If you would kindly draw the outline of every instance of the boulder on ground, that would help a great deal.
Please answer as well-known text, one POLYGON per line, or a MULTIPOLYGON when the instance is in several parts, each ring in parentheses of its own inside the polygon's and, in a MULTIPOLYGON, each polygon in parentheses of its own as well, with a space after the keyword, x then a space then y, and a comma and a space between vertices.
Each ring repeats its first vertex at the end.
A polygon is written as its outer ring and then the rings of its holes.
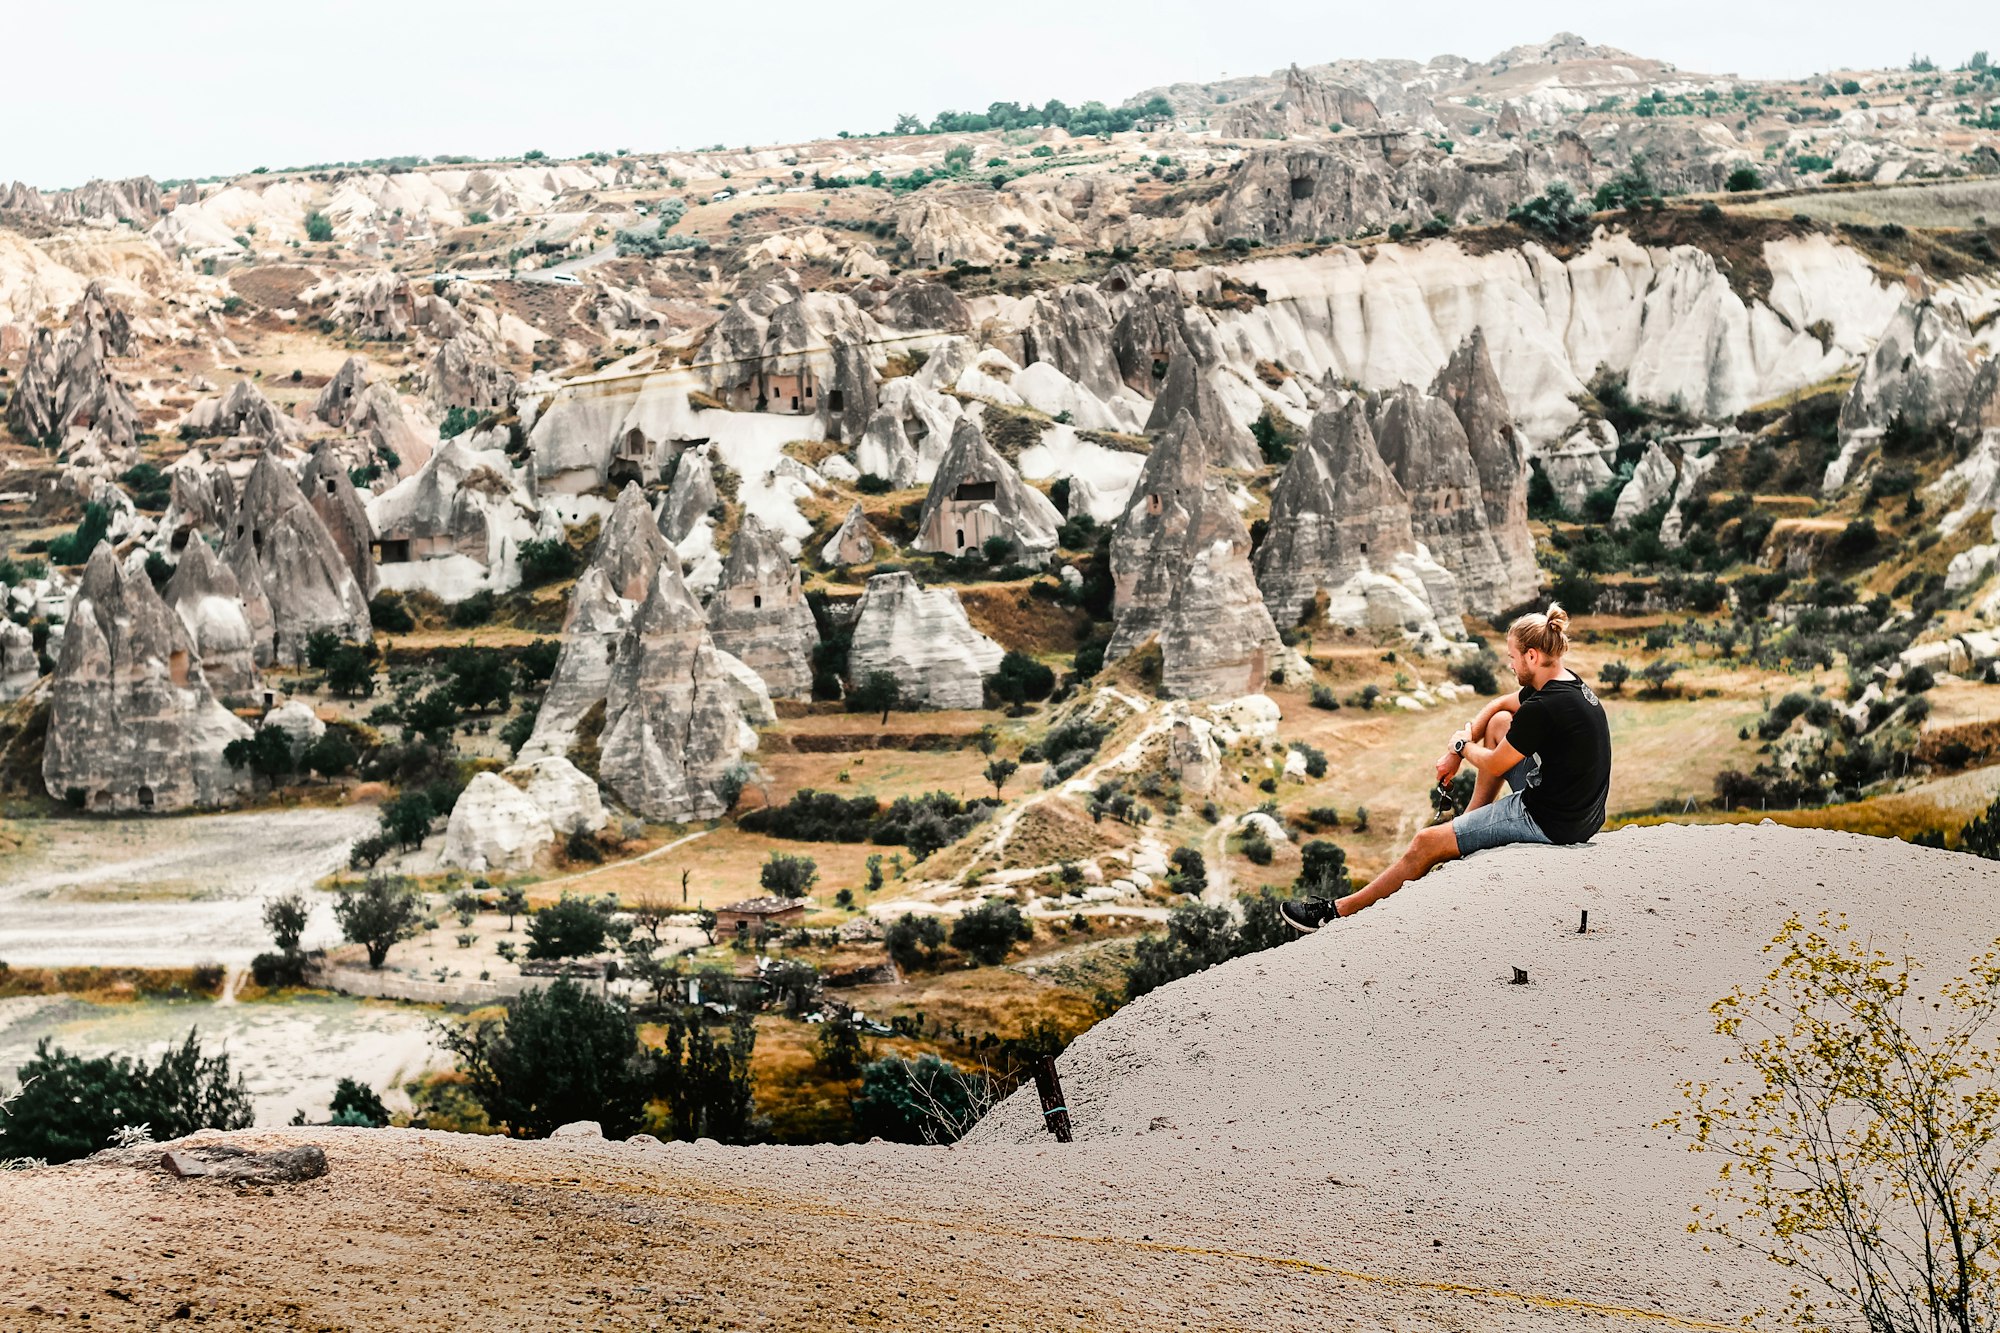
POLYGON ((449 819, 438 864, 477 872, 531 870, 537 854, 555 840, 555 831, 540 805, 526 793, 498 774, 478 773, 459 795, 449 819))
POLYGON ((1000 645, 972 628, 956 591, 948 588, 922 588, 907 571, 873 576, 867 584, 854 621, 849 658, 849 675, 856 686, 878 671, 896 677, 905 704, 944 708, 978 708, 983 705, 985 678, 997 670, 1004 653, 1000 645))
POLYGON ((550 756, 513 765, 502 772, 502 776, 524 792, 539 809, 557 834, 590 833, 604 827, 608 819, 597 784, 564 757, 550 756))

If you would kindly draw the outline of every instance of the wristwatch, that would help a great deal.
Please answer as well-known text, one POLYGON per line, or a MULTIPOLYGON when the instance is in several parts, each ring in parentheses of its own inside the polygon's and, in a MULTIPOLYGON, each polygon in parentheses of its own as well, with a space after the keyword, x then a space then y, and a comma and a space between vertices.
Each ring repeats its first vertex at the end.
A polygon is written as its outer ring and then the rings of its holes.
POLYGON ((1454 740, 1451 747, 1454 754, 1463 755, 1468 742, 1465 738, 1459 738, 1454 740))

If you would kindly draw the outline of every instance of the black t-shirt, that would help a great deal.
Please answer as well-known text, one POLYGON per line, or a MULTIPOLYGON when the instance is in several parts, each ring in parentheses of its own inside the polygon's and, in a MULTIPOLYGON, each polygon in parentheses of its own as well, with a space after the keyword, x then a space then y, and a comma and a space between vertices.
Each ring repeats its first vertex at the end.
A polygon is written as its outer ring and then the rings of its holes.
POLYGON ((1522 701, 1506 740, 1524 756, 1539 755, 1541 762, 1539 783, 1528 788, 1522 797, 1527 811, 1551 841, 1560 845, 1586 841, 1603 826, 1611 771, 1611 747, 1607 717, 1599 699, 1583 681, 1573 678, 1552 680, 1538 690, 1521 686, 1522 701))

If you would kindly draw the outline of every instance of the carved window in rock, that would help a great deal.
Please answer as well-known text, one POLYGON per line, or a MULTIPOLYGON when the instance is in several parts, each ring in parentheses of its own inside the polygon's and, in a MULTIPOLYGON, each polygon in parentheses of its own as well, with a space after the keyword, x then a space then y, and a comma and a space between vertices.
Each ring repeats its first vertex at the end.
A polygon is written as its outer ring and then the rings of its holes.
POLYGON ((826 406, 829 411, 838 413, 844 410, 844 390, 834 388, 826 397, 826 406))
POLYGON ((174 685, 183 686, 187 685, 190 656, 187 650, 178 649, 172 651, 169 656, 169 678, 174 685))
POLYGON ((1163 503, 1162 496, 1156 492, 1147 496, 1147 513, 1155 517, 1163 511, 1163 503))
POLYGON ((142 785, 137 790, 136 796, 139 809, 150 810, 155 807, 155 791, 149 786, 142 785))
POLYGON ((752 605, 753 609, 761 609, 762 601, 760 594, 752 594, 752 605))
POLYGON ((966 546, 965 532, 963 528, 958 528, 956 531, 956 548, 962 549, 966 546))

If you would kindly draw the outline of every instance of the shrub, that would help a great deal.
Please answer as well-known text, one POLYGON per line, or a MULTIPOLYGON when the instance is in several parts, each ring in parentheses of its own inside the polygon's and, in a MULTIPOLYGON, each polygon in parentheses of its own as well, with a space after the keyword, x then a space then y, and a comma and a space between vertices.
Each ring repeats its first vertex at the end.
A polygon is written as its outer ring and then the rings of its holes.
POLYGON ((368 1085, 347 1077, 338 1080, 329 1108, 331 1125, 377 1128, 387 1127, 390 1120, 389 1114, 379 1095, 368 1085))
POLYGON ((442 1044, 456 1056, 474 1095, 493 1123, 520 1137, 545 1137, 562 1125, 579 1120, 596 1120, 608 1138, 627 1138, 642 1126, 647 1101, 654 1092, 656 1059, 642 1048, 625 1007, 560 979, 551 986, 505 1000, 505 1020, 488 1019, 441 1031, 442 1044))
POLYGON ((1483 655, 1456 663, 1450 672, 1455 680, 1474 689, 1479 694, 1489 696, 1499 693, 1499 683, 1496 672, 1497 658, 1490 654, 1483 655))
POLYGON ((1927 691, 1935 686, 1935 675, 1930 669, 1922 665, 1913 665, 1904 674, 1899 683, 1904 692, 1914 694, 1927 691))
POLYGON ((258 986, 268 989, 305 986, 306 956, 299 952, 262 952, 253 958, 250 967, 251 980, 258 986))
POLYGON ((1170 855, 1170 886, 1178 893, 1199 896, 1207 886, 1205 859, 1201 851, 1193 847, 1184 846, 1175 849, 1170 855))
POLYGON ((1726 180, 1725 189, 1731 193, 1757 191, 1764 189, 1764 182, 1760 173, 1753 167, 1744 163, 1732 170, 1726 180))
POLYGON ((1273 860, 1274 850, 1266 835, 1259 826, 1253 825, 1243 836, 1241 842, 1241 851, 1247 859, 1260 866, 1269 866, 1273 860))
POLYGON ((819 877, 815 862, 809 857, 773 852, 760 868, 759 879, 761 887, 775 896, 793 899, 806 897, 819 877))
POLYGON ((1510 210, 1507 219, 1524 229, 1556 242, 1578 241, 1587 238, 1591 229, 1591 209, 1574 197, 1574 191, 1566 181, 1556 180, 1549 185, 1544 193, 1510 210))
POLYGON ((884 671, 871 671, 846 695, 845 703, 846 711, 860 713, 881 713, 885 715, 902 704, 900 681, 894 674, 884 671))
POLYGON ((266 901, 262 914, 263 921, 281 952, 291 953, 297 950, 309 917, 310 907, 302 894, 295 891, 266 901))
POLYGON ((497 608, 496 596, 489 590, 482 590, 451 606, 448 619, 454 628, 472 628, 488 623, 493 617, 497 608))
POLYGON ((1044 700, 1054 691, 1055 679, 1053 670, 1018 650, 1009 650, 1004 656, 996 672, 987 678, 986 687, 991 695, 1002 702, 1019 705, 1031 700, 1044 700))
POLYGON ((1311 687, 1310 702, 1312 707, 1327 710, 1338 710, 1340 705, 1334 691, 1328 686, 1316 683, 1311 687))
POLYGON ((374 629, 390 633, 407 633, 415 628, 415 622, 399 595, 392 592, 382 592, 370 601, 369 606, 371 624, 374 629))
POLYGON ((527 955, 530 959, 556 959, 591 956, 603 951, 606 939, 612 928, 612 909, 601 900, 565 894, 557 902, 534 913, 527 922, 526 930, 529 940, 527 955))
POLYGON ((906 913, 886 928, 884 938, 886 950, 898 966, 906 970, 935 966, 946 939, 946 929, 935 915, 906 913))
POLYGON ((526 586, 533 587, 567 578, 577 571, 580 561, 576 551, 567 542, 557 538, 540 539, 532 538, 522 542, 519 549, 522 578, 526 586))
POLYGON ((344 775, 352 771, 358 759, 358 754, 344 730, 330 727, 323 735, 308 746, 300 758, 304 766, 324 778, 331 778, 344 775))
POLYGON ((1294 742, 1291 748, 1304 756, 1306 773, 1310 779, 1317 780, 1324 778, 1328 770, 1328 761, 1324 752, 1313 746, 1304 742, 1294 742))
POLYGON ((362 886, 344 885, 338 889, 333 911, 345 939, 365 946, 370 968, 380 970, 392 945, 414 934, 421 916, 421 905, 417 893, 401 881, 380 876, 371 876, 362 886))
POLYGON ((994 897, 961 914, 950 930, 951 946, 969 955, 982 965, 992 966, 1003 962, 1015 943, 1032 939, 1032 929, 1015 904, 1007 899, 994 897))
POLYGON ((150 1067, 126 1057, 80 1058, 41 1038, 33 1057, 17 1070, 21 1090, 9 1101, 0 1102, 0 1158, 32 1158, 54 1163, 72 1161, 112 1145, 119 1130, 144 1127, 156 1141, 180 1138, 202 1129, 236 1130, 250 1127, 255 1119, 250 1097, 241 1076, 233 1074, 227 1054, 205 1055, 196 1032, 191 1029, 184 1042, 169 1049, 150 1067))
POLYGON ((1205 904, 1190 900, 1177 905, 1169 916, 1167 934, 1142 936, 1136 947, 1135 958, 1126 978, 1127 999, 1136 999, 1160 987, 1237 955, 1241 942, 1228 908, 1218 904, 1205 904))
POLYGON ((982 1078, 965 1073, 934 1054, 927 1053, 914 1060, 892 1055, 870 1063, 862 1069, 862 1084, 852 1101, 855 1134, 903 1143, 951 1143, 964 1134, 984 1110, 991 1094, 982 1078))
POLYGON ((333 225, 323 212, 312 210, 305 213, 304 226, 307 241, 315 243, 331 243, 334 238, 333 225))
POLYGON ((856 483, 857 489, 864 494, 876 495, 885 494, 893 490, 893 484, 890 480, 871 473, 863 473, 856 483))
POLYGON ((46 551, 50 564, 71 566, 85 563, 96 546, 108 535, 110 516, 106 507, 93 502, 87 504, 77 527, 69 533, 58 536, 49 542, 46 551))
POLYGON ((1350 885, 1343 849, 1329 841, 1315 839, 1306 843, 1301 849, 1303 866, 1295 882, 1295 890, 1301 895, 1319 898, 1337 898, 1346 894, 1350 885))
POLYGON ((1600 681, 1614 693, 1621 692, 1624 685, 1630 678, 1632 673, 1630 666, 1621 660, 1607 663, 1600 670, 1600 681))

